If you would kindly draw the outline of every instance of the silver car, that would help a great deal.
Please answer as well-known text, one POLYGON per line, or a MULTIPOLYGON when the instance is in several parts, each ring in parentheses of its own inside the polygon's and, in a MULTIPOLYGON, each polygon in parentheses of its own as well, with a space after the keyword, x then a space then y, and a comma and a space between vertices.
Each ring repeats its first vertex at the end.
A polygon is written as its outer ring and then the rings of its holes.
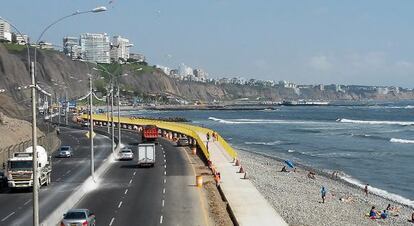
POLYGON ((72 209, 62 216, 65 216, 61 222, 61 226, 95 226, 96 224, 96 218, 94 214, 87 209, 72 209))
POLYGON ((177 142, 177 146, 188 146, 189 144, 188 138, 179 138, 179 140, 177 142))
POLYGON ((73 151, 71 147, 69 146, 61 146, 59 150, 58 157, 62 158, 66 158, 64 157, 68 158, 72 156, 73 151))
POLYGON ((121 151, 119 153, 119 160, 133 160, 134 156, 132 150, 127 148, 123 148, 125 149, 121 149, 121 151))

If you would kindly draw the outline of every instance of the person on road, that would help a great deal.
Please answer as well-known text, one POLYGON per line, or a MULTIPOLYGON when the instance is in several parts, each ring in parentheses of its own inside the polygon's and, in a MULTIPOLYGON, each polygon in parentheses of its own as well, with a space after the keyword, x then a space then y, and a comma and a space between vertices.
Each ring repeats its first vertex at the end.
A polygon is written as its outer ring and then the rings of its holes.
POLYGON ((323 186, 322 185, 321 192, 322 203, 325 203, 325 200, 327 192, 326 188, 323 186))
POLYGON ((207 141, 207 143, 210 139, 210 133, 208 131, 206 135, 207 141))

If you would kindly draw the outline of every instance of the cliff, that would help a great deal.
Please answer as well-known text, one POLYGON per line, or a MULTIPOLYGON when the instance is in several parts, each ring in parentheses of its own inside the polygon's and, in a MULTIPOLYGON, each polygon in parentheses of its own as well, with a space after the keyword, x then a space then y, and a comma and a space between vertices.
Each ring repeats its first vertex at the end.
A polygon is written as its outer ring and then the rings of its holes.
MULTIPOLYGON (((314 87, 303 89, 298 92, 293 89, 254 85, 218 84, 175 80, 166 75, 161 71, 152 67, 141 65, 129 64, 124 66, 114 65, 100 65, 115 73, 116 67, 122 67, 116 73, 121 75, 127 72, 128 76, 120 76, 120 85, 123 91, 123 95, 140 96, 150 95, 173 96, 192 101, 210 102, 215 100, 220 101, 229 101, 244 98, 255 100, 280 101, 286 99, 351 100, 370 99, 392 100, 403 99, 413 99, 414 95, 412 91, 396 93, 392 92, 385 95, 381 95, 374 91, 355 91, 337 92, 333 90, 321 90, 314 87)), ((88 91, 88 74, 98 74, 92 68, 97 67, 95 64, 72 60, 60 52, 48 50, 39 50, 36 79, 38 84, 45 90, 62 98, 66 93, 69 99, 85 95, 88 91)), ((16 116, 20 118, 27 118, 31 113, 27 110, 30 106, 30 90, 26 88, 30 83, 30 77, 27 62, 27 53, 25 47, 0 43, 0 88, 6 91, 0 93, 0 110, 8 115, 16 116)), ((95 81, 95 85, 102 93, 108 81, 95 81)), ((32 60, 34 52, 31 48, 32 60)), ((102 72, 100 76, 107 76, 102 72)))

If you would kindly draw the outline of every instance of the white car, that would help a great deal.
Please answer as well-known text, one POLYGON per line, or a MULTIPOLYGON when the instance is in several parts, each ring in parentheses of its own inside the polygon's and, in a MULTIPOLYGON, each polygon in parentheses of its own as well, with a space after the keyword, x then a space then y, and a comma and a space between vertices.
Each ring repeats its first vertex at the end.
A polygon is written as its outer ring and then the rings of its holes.
POLYGON ((123 150, 122 148, 120 152, 119 153, 119 160, 132 160, 134 159, 134 155, 131 149, 125 148, 123 150))

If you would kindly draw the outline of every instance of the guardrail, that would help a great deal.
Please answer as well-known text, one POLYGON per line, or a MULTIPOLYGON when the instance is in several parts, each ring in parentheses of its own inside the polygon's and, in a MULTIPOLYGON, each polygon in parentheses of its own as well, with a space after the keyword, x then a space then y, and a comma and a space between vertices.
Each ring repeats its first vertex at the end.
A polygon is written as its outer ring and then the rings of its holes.
MULTIPOLYGON (((165 130, 176 132, 191 137, 195 139, 201 150, 206 158, 206 159, 210 159, 210 154, 207 148, 198 133, 207 134, 209 132, 210 134, 214 131, 210 129, 183 123, 162 121, 160 120, 132 118, 124 117, 120 117, 120 121, 121 125, 136 125, 140 126, 149 125, 155 125, 159 128, 165 130)), ((223 147, 232 158, 237 157, 237 154, 231 146, 216 132, 219 138, 218 140, 223 147)), ((93 120, 99 122, 104 122, 108 123, 106 115, 93 115, 93 120)), ((84 120, 88 119, 88 115, 84 114, 85 115, 79 116, 84 120)), ((116 126, 118 118, 114 116, 114 122, 116 126)))

